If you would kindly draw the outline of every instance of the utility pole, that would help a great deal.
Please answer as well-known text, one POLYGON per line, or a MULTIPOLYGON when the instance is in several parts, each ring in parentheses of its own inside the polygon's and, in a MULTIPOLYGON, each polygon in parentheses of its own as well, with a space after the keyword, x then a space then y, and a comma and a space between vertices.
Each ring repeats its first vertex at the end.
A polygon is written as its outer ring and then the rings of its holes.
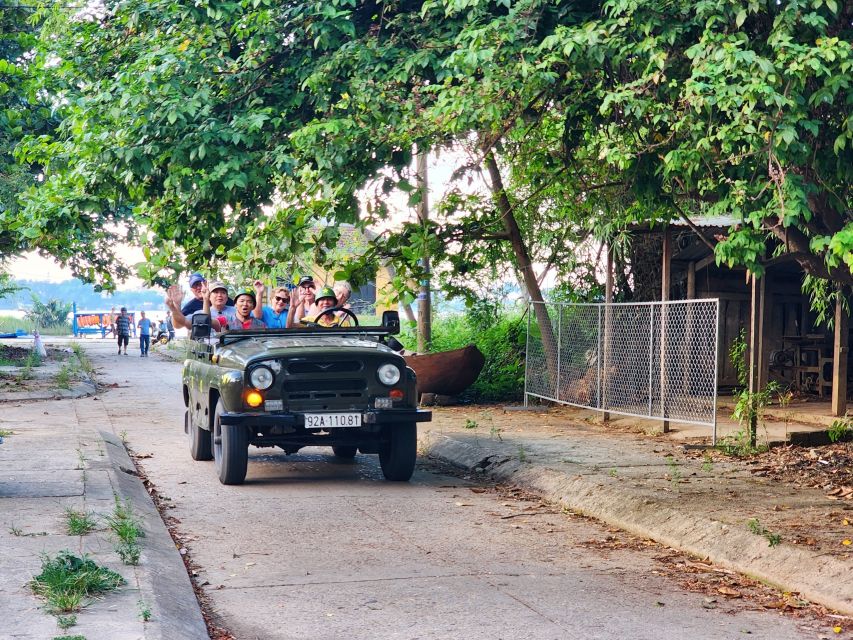
MULTIPOLYGON (((424 353, 429 352, 431 348, 431 303, 430 280, 430 258, 427 248, 421 258, 421 263, 424 273, 424 277, 420 282, 418 298, 418 353, 424 353)), ((427 166, 428 152, 424 150, 418 149, 417 157, 416 184, 421 197, 417 207, 417 215, 422 226, 426 228, 429 217, 427 166)))

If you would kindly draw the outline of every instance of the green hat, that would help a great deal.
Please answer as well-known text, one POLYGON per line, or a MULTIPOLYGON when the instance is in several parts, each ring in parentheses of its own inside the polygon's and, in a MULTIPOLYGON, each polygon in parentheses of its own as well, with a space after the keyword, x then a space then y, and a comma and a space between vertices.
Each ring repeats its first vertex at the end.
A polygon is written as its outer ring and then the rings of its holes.
POLYGON ((323 287, 315 297, 315 302, 319 302, 322 298, 331 298, 337 302, 337 297, 334 291, 331 287, 325 286, 327 287, 323 287))

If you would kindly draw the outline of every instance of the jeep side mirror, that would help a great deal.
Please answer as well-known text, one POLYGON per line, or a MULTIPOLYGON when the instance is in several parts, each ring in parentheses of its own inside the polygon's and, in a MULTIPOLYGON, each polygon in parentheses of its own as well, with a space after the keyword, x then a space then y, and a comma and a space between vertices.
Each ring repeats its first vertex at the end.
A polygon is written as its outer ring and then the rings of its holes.
POLYGON ((382 326, 392 335, 397 335, 400 331, 400 321, 398 312, 393 310, 385 310, 382 315, 382 326))
POLYGON ((210 336, 211 326, 211 318, 210 314, 196 313, 192 316, 191 339, 196 340, 206 339, 210 336))

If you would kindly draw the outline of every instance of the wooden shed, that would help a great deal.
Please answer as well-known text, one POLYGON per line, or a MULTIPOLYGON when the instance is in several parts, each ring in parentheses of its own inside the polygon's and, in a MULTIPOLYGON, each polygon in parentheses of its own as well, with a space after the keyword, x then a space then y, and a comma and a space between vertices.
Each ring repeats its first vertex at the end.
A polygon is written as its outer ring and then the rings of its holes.
POLYGON ((718 388, 727 389, 737 384, 736 372, 728 354, 731 346, 741 332, 745 332, 750 351, 750 384, 753 389, 763 388, 769 380, 776 380, 787 387, 831 401, 830 410, 834 416, 845 416, 848 400, 850 361, 848 317, 840 303, 835 305, 833 329, 818 325, 808 297, 801 290, 804 273, 794 260, 769 260, 763 277, 755 278, 744 269, 717 266, 709 242, 726 235, 734 221, 724 217, 696 219, 691 226, 684 222, 673 222, 664 227, 638 227, 633 229, 632 262, 636 273, 640 264, 644 282, 634 284, 636 300, 664 300, 714 298, 720 299, 720 316, 718 362, 718 388))

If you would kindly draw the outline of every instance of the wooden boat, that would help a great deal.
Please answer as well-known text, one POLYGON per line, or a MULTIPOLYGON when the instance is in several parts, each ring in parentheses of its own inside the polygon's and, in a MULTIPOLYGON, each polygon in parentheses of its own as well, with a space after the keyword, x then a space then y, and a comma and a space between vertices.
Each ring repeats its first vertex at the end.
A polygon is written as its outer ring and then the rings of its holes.
POLYGON ((475 345, 469 345, 463 348, 449 351, 405 356, 406 363, 416 372, 418 394, 431 393, 451 396, 459 394, 475 382, 485 363, 485 357, 475 345))

